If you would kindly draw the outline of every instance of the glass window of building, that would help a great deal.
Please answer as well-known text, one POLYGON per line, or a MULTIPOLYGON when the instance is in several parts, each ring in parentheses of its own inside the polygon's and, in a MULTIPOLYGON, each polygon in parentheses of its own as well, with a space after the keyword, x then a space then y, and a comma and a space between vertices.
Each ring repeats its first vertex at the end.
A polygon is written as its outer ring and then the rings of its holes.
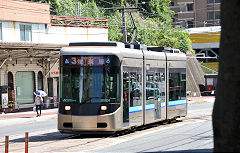
POLYGON ((215 14, 215 19, 220 19, 220 11, 216 11, 215 14))
POLYGON ((214 3, 214 0, 208 0, 208 3, 214 3))
POLYGON ((176 18, 174 16, 172 19, 172 22, 176 22, 176 18))
POLYGON ((187 21, 188 27, 189 28, 193 28, 194 26, 194 25, 193 21, 187 21))
POLYGON ((185 4, 179 4, 180 10, 180 12, 186 12, 186 8, 187 9, 185 4))
POLYGON ((208 3, 221 3, 221 0, 208 0, 208 3))
POLYGON ((12 72, 8 72, 8 82, 9 90, 14 90, 14 85, 13 76, 12 72))
POLYGON ((48 97, 53 97, 53 78, 49 78, 47 79, 48 85, 48 97))
POLYGON ((189 11, 193 11, 194 7, 193 3, 189 4, 187 4, 187 10, 189 11))
POLYGON ((32 41, 32 30, 31 25, 20 25, 20 40, 23 41, 32 41))
POLYGON ((39 71, 38 74, 38 90, 43 90, 43 75, 41 71, 39 71))
POLYGON ((184 28, 186 28, 187 24, 185 20, 181 20, 180 22, 180 26, 184 28))
POLYGON ((214 18, 214 12, 208 12, 207 15, 208 20, 213 20, 214 18))

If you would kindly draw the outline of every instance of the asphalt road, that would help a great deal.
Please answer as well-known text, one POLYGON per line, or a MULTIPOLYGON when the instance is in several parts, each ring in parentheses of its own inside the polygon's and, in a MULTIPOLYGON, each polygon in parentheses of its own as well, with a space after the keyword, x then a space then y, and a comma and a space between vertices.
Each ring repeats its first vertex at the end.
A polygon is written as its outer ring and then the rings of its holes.
POLYGON ((212 152, 213 150, 213 141, 212 124, 210 120, 206 120, 206 121, 189 124, 176 127, 169 128, 165 130, 160 131, 145 135, 141 137, 112 146, 105 148, 95 150, 91 150, 91 152, 147 152, 186 152, 190 151, 199 152, 212 152))
POLYGON ((16 135, 24 134, 26 132, 33 133, 31 132, 43 131, 52 129, 56 129, 57 127, 57 122, 56 117, 53 119, 52 119, 44 121, 37 122, 35 121, 31 121, 28 123, 21 124, 8 126, 0 127, 1 128, 0 133, 0 137, 16 135))
POLYGON ((212 152, 213 144, 213 138, 211 122, 211 115, 213 104, 211 101, 206 103, 200 103, 190 104, 188 108, 188 116, 181 119, 184 121, 171 124, 163 125, 148 129, 139 131, 121 136, 117 137, 97 136, 84 136, 64 135, 59 133, 56 128, 57 122, 56 117, 43 121, 32 121, 21 124, 6 126, 1 126, 0 135, 0 152, 3 152, 4 140, 5 135, 10 135, 10 152, 24 152, 24 133, 28 130, 30 137, 30 152, 84 152, 88 151, 93 152, 158 152, 162 151, 179 152, 185 151, 212 152))
POLYGON ((180 125, 174 125, 174 124, 170 127, 159 131, 142 136, 132 140, 128 141, 112 146, 104 148, 92 150, 90 151, 97 152, 213 152, 213 138, 212 125, 211 114, 213 106, 213 103, 197 103, 189 105, 188 110, 189 114, 187 118, 184 118, 185 122, 188 120, 189 124, 180 123, 180 125))

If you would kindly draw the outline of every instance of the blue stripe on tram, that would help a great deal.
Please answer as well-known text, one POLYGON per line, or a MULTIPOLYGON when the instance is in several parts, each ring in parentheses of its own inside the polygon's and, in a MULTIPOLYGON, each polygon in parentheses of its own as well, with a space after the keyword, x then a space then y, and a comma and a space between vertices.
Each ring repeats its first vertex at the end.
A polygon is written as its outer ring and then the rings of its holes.
MULTIPOLYGON (((169 101, 168 103, 168 107, 182 105, 186 104, 186 100, 177 100, 175 101, 169 101)), ((130 107, 129 109, 129 113, 134 113, 143 111, 142 110, 142 106, 137 106, 133 107, 130 107)), ((148 110, 153 110, 155 109, 155 105, 153 104, 150 104, 146 105, 145 109, 148 110)), ((162 108, 166 107, 165 103, 161 103, 161 108, 162 108)))
POLYGON ((168 104, 169 107, 174 106, 182 105, 186 104, 186 100, 178 100, 174 101, 169 101, 168 104))
MULTIPOLYGON (((137 106, 133 107, 130 107, 129 109, 129 113, 134 113, 143 111, 142 110, 142 106, 137 106)), ((155 109, 155 105, 153 104, 149 104, 145 106, 147 107, 144 109, 149 110, 154 110, 155 109)))
POLYGON ((152 110, 155 109, 155 105, 153 104, 149 104, 145 106, 147 107, 144 109, 148 110, 152 110))
POLYGON ((130 107, 129 109, 129 113, 141 112, 142 110, 142 106, 136 106, 134 107, 130 107))

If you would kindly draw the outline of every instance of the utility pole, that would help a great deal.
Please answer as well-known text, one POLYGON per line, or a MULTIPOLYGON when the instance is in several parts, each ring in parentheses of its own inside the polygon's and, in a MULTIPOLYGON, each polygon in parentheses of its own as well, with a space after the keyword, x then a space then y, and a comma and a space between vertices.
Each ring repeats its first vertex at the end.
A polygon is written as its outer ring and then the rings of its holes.
POLYGON ((125 14, 125 0, 124 1, 124 5, 122 11, 122 15, 123 29, 123 43, 127 43, 127 32, 126 27, 125 14))
POLYGON ((194 12, 195 24, 194 25, 196 29, 197 26, 197 16, 196 12, 197 14, 196 5, 196 0, 194 0, 194 12))
POLYGON ((132 37, 130 44, 133 44, 136 34, 137 30, 137 27, 136 26, 133 18, 131 12, 129 13, 132 21, 132 23, 134 27, 132 37))
POLYGON ((215 7, 215 0, 213 2, 213 16, 214 14, 213 21, 213 26, 215 26, 215 14, 216 16, 215 7))
POLYGON ((81 5, 78 1, 78 17, 81 17, 81 5))

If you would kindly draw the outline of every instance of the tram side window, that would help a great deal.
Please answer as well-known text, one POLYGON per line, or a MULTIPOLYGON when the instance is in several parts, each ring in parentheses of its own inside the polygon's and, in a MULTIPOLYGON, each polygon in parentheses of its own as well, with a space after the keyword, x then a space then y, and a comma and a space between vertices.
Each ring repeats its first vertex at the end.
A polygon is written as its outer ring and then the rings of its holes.
POLYGON ((130 106, 140 106, 141 104, 141 75, 136 72, 131 72, 130 75, 131 88, 129 89, 131 89, 130 94, 130 106))
POLYGON ((155 99, 155 89, 154 91, 155 87, 154 76, 154 72, 152 69, 151 71, 147 71, 146 82, 146 97, 147 103, 154 103, 149 101, 151 99, 155 99))
POLYGON ((62 98, 64 99, 68 99, 70 98, 72 99, 71 95, 72 97, 72 80, 68 78, 71 78, 71 72, 70 74, 71 70, 72 69, 65 69, 65 73, 63 75, 63 82, 62 80, 64 88, 64 93, 62 98))
POLYGON ((162 72, 155 72, 155 79, 156 77, 155 82, 157 91, 155 91, 156 95, 156 99, 157 98, 159 99, 160 97, 162 101, 165 101, 165 75, 164 71, 163 73, 164 69, 158 69, 162 72))
POLYGON ((124 103, 129 103, 130 105, 130 107, 137 106, 141 106, 142 88, 142 72, 140 68, 134 68, 126 67, 124 68, 123 77, 123 99, 124 103))
POLYGON ((181 84, 182 88, 181 93, 181 97, 182 99, 186 99, 186 73, 181 73, 181 84))
POLYGON ((162 68, 158 69, 154 68, 156 69, 151 69, 147 71, 146 82, 146 96, 147 104, 155 103, 152 101, 154 100, 161 101, 165 101, 165 78, 164 69, 162 68))
POLYGON ((186 73, 184 71, 180 71, 181 69, 179 70, 174 71, 176 72, 170 72, 169 77, 169 99, 170 101, 181 100, 185 100, 186 98, 186 73))
POLYGON ((128 102, 129 100, 129 90, 128 86, 129 82, 129 73, 127 72, 123 72, 123 99, 124 103, 128 102))

